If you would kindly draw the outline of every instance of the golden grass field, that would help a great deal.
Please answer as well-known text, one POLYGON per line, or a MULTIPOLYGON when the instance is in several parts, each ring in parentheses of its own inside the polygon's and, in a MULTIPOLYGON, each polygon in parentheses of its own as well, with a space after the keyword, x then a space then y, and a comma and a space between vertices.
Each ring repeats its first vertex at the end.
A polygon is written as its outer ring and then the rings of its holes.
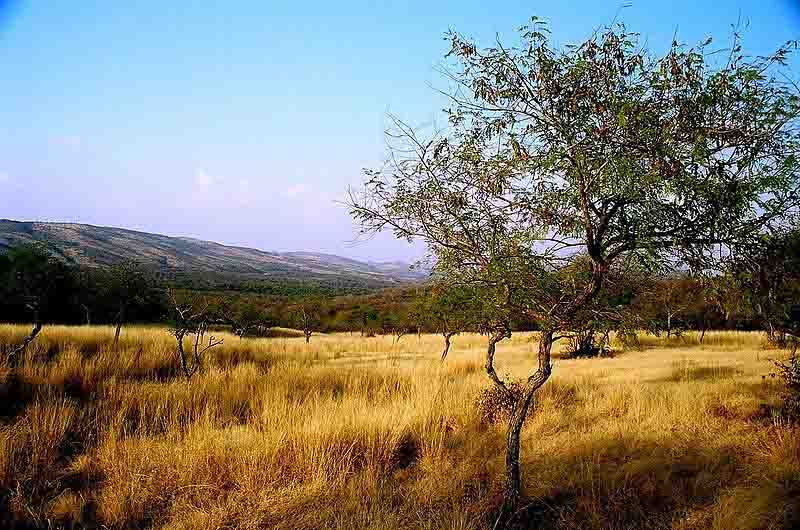
MULTIPOLYGON (((109 351, 113 328, 48 326, 31 347, 15 382, 0 368, 0 527, 22 528, 295 529, 489 529, 499 505, 505 446, 505 426, 484 423, 475 405, 476 395, 490 384, 482 368, 486 338, 472 334, 457 336, 446 363, 439 362, 443 340, 437 335, 407 336, 394 345, 391 337, 363 338, 357 335, 315 335, 307 346, 302 338, 240 339, 231 335, 208 356, 204 371, 187 383, 179 374, 172 337, 161 327, 124 328, 119 351, 109 351)), ((622 351, 613 359, 558 360, 523 433, 522 458, 526 499, 537 528, 582 529, 763 529, 800 528, 800 438, 796 429, 765 414, 763 405, 776 404, 780 388, 773 379, 761 377, 771 372, 770 358, 786 354, 765 348, 758 333, 711 332, 701 346, 694 335, 671 341, 647 336, 642 351, 622 351)), ((522 378, 532 364, 535 335, 518 333, 498 347, 498 372, 522 378)), ((0 344, 17 343, 29 329, 24 326, 0 325, 0 344)))

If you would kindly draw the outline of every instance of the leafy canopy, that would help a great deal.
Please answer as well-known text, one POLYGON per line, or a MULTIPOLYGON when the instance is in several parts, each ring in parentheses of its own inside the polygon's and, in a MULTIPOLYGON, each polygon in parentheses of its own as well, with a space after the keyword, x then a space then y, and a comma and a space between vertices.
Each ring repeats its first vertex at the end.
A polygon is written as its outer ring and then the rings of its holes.
POLYGON ((634 262, 653 268, 681 263, 705 269, 747 248, 760 233, 777 226, 798 203, 798 145, 797 122, 800 100, 793 86, 779 77, 793 42, 768 57, 746 57, 735 35, 731 49, 714 53, 710 39, 693 48, 674 42, 662 56, 652 56, 621 24, 596 33, 579 45, 555 48, 546 26, 536 19, 521 29, 518 45, 482 48, 457 33, 450 34, 451 49, 443 71, 452 85, 447 129, 424 138, 401 120, 396 120, 386 167, 370 172, 364 189, 350 191, 350 209, 365 233, 391 229, 399 237, 426 241, 440 274, 492 290, 499 306, 512 307, 556 329, 566 326, 603 288, 609 268, 616 262, 634 262), (590 272, 582 282, 558 272, 582 254, 590 259, 590 272))

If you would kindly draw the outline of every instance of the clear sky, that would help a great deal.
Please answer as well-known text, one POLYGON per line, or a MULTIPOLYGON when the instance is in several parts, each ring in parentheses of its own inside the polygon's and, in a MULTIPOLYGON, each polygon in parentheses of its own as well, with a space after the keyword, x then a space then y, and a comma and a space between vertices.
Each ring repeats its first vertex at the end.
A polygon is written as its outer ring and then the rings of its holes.
MULTIPOLYGON (((349 185, 361 183, 363 167, 376 167, 383 158, 383 132, 388 111, 418 125, 438 118, 443 103, 429 86, 446 86, 433 70, 448 48, 442 36, 450 27, 490 45, 497 33, 505 41, 514 39, 514 30, 535 14, 549 21, 555 39, 561 43, 574 42, 614 19, 624 2, 427 0, 423 1, 212 1, 0 0, 0 218, 81 222, 195 237, 271 250, 316 250, 375 260, 415 258, 419 250, 386 237, 352 246, 354 230, 346 210, 335 203, 349 185)), ((752 53, 767 53, 788 39, 800 38, 800 9, 794 1, 633 1, 617 17, 645 37, 652 48, 664 49, 676 32, 682 41, 697 42, 709 34, 724 40, 737 19, 749 22, 745 44, 752 53)))

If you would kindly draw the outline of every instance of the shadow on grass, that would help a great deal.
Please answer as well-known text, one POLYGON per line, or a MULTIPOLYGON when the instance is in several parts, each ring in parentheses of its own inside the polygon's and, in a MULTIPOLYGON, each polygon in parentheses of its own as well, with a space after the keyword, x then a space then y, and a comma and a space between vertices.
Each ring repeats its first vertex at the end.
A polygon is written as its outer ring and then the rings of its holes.
MULTIPOLYGON (((722 495, 736 487, 743 488, 737 501, 743 507, 736 520, 737 528, 756 528, 753 522, 768 522, 768 528, 798 528, 794 526, 784 526, 784 521, 795 521, 800 501, 800 477, 777 484, 767 469, 763 474, 753 474, 747 463, 747 455, 733 447, 696 445, 687 447, 676 439, 673 443, 627 437, 608 437, 577 443, 574 448, 557 457, 523 462, 525 481, 536 489, 542 484, 551 484, 544 493, 524 501, 514 520, 513 529, 604 529, 608 528, 632 530, 676 528, 673 524, 689 513, 703 514, 706 519, 698 528, 710 528, 715 516, 712 508, 722 495)), ((486 523, 494 523, 491 515, 486 523)))

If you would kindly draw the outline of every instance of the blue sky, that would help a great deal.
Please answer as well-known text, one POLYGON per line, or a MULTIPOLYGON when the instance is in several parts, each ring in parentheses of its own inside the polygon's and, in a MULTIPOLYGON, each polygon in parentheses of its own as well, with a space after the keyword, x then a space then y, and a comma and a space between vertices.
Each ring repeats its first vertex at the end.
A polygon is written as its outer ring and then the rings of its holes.
MULTIPOLYGON (((616 17, 622 2, 552 2, 469 1, 359 2, 293 1, 170 2, 142 0, 136 2, 0 0, 0 218, 81 222, 202 238, 271 250, 316 250, 369 259, 412 259, 420 250, 385 236, 353 247, 353 227, 345 209, 336 204, 348 186, 362 182, 361 168, 378 166, 384 155, 383 131, 389 111, 417 125, 441 118, 439 109, 445 105, 430 86, 446 86, 434 71, 448 47, 442 36, 450 27, 490 45, 496 35, 513 41, 515 29, 535 14, 548 20, 557 43, 575 42, 616 17)), ((767 53, 788 39, 800 38, 800 9, 795 1, 757 1, 632 2, 618 17, 646 38, 651 48, 664 49, 676 31, 682 41, 697 42, 709 34, 724 40, 739 17, 749 23, 744 46, 753 53, 767 53)))

